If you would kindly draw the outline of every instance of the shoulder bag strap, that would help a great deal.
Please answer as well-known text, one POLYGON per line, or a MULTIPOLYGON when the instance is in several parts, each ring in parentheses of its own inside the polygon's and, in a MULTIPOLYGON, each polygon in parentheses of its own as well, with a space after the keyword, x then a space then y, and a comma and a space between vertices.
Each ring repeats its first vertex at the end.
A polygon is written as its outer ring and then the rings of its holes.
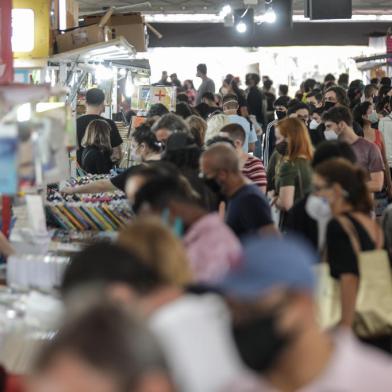
POLYGON ((360 240, 357 231, 354 226, 350 219, 344 216, 340 216, 336 218, 348 236, 350 240, 352 247, 354 251, 357 256, 361 253, 362 249, 360 240))
POLYGON ((382 229, 376 221, 374 221, 375 235, 375 243, 376 249, 382 249, 384 246, 384 241, 385 241, 384 237, 384 233, 382 229))

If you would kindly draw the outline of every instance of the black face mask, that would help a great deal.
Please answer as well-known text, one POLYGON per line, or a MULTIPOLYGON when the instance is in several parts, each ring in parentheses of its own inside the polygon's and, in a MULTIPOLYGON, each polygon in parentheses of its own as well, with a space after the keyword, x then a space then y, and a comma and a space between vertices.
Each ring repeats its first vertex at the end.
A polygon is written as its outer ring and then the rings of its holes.
POLYGON ((276 149, 280 155, 285 156, 287 154, 288 150, 288 143, 285 141, 282 142, 277 144, 276 145, 275 147, 276 149))
POLYGON ((285 111, 281 111, 277 110, 275 112, 278 119, 279 120, 280 120, 286 117, 287 113, 285 111))
POLYGON ((204 178, 203 180, 204 182, 211 191, 217 194, 220 194, 221 192, 221 187, 217 181, 213 178, 204 178))
POLYGON ((289 346, 294 337, 288 335, 284 336, 278 331, 276 325, 278 316, 275 311, 268 314, 262 315, 254 319, 237 326, 233 326, 233 334, 239 352, 245 364, 252 370, 258 373, 262 373, 274 367, 282 352, 289 346))
POLYGON ((332 108, 335 107, 336 103, 330 101, 326 101, 324 104, 324 108, 323 106, 324 111, 327 111, 332 108))

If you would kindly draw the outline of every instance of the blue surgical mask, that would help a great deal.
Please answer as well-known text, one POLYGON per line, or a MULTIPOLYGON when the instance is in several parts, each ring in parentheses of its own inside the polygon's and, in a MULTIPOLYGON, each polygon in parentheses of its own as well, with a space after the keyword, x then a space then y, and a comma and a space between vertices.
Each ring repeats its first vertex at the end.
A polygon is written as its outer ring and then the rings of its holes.
POLYGON ((182 238, 184 235, 185 229, 183 220, 179 217, 175 217, 174 221, 172 224, 170 221, 170 212, 168 208, 167 208, 162 212, 161 217, 162 221, 168 226, 170 227, 172 231, 178 238, 182 238))
POLYGON ((379 119, 376 111, 373 111, 372 113, 367 116, 368 120, 369 121, 373 124, 375 124, 379 122, 379 119))

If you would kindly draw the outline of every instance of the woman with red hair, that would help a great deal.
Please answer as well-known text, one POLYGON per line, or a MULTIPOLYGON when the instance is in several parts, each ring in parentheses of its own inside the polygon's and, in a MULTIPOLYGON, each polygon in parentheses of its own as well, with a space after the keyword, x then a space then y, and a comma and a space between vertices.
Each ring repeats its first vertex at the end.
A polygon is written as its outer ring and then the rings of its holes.
POLYGON ((287 212, 293 205, 311 191, 312 173, 311 166, 311 162, 313 155, 313 149, 309 134, 304 122, 296 118, 287 118, 278 122, 275 128, 278 136, 283 138, 287 143, 287 153, 283 158, 277 168, 275 182, 275 188, 277 193, 275 201, 276 206, 281 211, 280 226, 284 230, 287 212))

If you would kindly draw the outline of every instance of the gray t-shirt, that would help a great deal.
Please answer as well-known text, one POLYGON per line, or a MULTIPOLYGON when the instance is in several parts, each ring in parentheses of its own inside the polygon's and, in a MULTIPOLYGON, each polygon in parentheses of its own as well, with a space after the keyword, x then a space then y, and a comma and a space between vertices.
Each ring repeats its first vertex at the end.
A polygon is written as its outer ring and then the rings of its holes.
POLYGON ((203 81, 198 90, 196 101, 196 105, 197 105, 201 103, 203 94, 207 92, 215 93, 215 84, 213 80, 209 78, 208 78, 203 81))
POLYGON ((384 171, 384 164, 382 156, 379 148, 373 143, 361 137, 355 142, 351 146, 357 158, 358 164, 370 174, 372 173, 384 171))

